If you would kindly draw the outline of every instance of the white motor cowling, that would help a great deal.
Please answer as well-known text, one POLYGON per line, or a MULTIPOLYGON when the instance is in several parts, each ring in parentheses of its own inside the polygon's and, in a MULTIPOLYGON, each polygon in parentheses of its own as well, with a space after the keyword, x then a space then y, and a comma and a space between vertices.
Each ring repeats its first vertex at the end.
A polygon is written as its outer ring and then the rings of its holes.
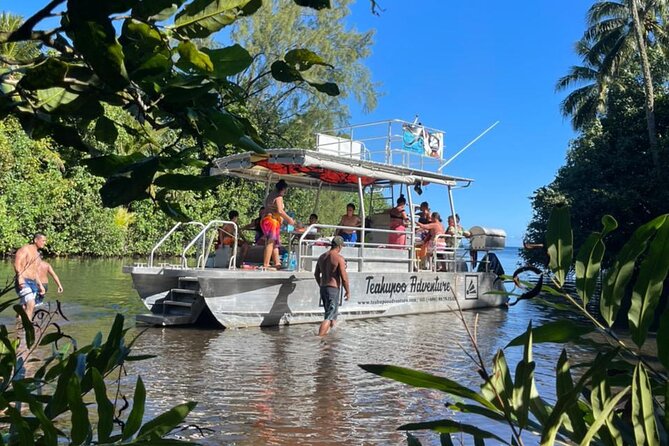
POLYGON ((488 228, 479 226, 474 226, 469 230, 470 234, 470 239, 471 249, 476 250, 486 250, 503 249, 505 246, 506 232, 501 229, 488 228))

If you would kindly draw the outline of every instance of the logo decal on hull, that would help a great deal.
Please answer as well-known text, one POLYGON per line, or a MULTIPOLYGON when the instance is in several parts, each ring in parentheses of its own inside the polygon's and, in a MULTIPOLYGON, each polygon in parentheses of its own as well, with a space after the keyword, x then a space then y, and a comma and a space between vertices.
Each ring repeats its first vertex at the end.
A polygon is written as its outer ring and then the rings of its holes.
POLYGON ((472 275, 466 275, 465 278, 465 299, 478 299, 478 276, 472 275))

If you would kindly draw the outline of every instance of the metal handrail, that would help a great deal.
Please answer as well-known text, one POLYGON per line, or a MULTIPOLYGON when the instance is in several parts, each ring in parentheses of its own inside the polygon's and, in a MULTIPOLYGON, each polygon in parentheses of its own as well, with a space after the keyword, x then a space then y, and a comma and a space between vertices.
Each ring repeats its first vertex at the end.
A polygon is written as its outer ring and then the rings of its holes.
MULTIPOLYGON (((409 235, 413 233, 410 230, 400 231, 385 229, 354 227, 334 225, 316 224, 312 224, 306 228, 304 232, 301 236, 298 243, 297 258, 297 267, 298 271, 302 271, 302 259, 314 258, 302 253, 304 249, 310 244, 314 244, 317 240, 305 239, 312 229, 320 228, 325 229, 343 229, 359 231, 383 233, 390 233, 399 234, 403 233, 409 235)), ((357 260, 365 260, 364 251, 365 247, 372 247, 369 245, 380 246, 382 245, 390 249, 394 249, 397 247, 411 249, 410 245, 387 244, 367 243, 363 240, 360 242, 356 242, 354 245, 362 250, 359 256, 350 259, 357 260)), ((387 258, 391 261, 396 262, 405 262, 410 265, 413 260, 410 256, 406 259, 395 259, 387 258)))
MULTIPOLYGON (((331 146, 340 152, 342 144, 355 142, 360 143, 363 149, 361 154, 371 160, 376 153, 384 155, 384 163, 393 165, 393 156, 402 155, 401 164, 407 167, 417 163, 420 170, 426 169, 425 164, 434 161, 437 168, 443 162, 442 158, 434 158, 421 154, 408 152, 402 148, 404 134, 395 130, 401 126, 418 126, 430 134, 438 133, 445 134, 445 131, 413 122, 396 119, 387 120, 323 130, 319 131, 316 135, 326 135, 333 136, 342 140, 324 144, 317 143, 319 147, 326 145, 331 146), (384 148, 370 147, 385 140, 384 148), (380 134, 375 134, 377 129, 380 134), (395 146, 400 143, 400 147, 395 146), (347 136, 339 136, 343 134, 347 136)), ((347 156, 346 151, 339 156, 347 156)))
POLYGON ((153 267, 154 253, 178 228, 183 225, 198 225, 204 227, 203 223, 196 221, 192 221, 184 223, 179 222, 174 225, 157 243, 153 248, 150 253, 148 261, 148 267, 153 267))
MULTIPOLYGON (((224 220, 212 220, 198 233, 184 249, 182 253, 182 266, 187 269, 188 265, 188 262, 186 254, 189 249, 193 247, 198 240, 202 237, 202 252, 197 259, 196 268, 204 268, 206 264, 206 259, 205 255, 206 247, 206 232, 210 229, 212 225, 219 224, 232 224, 234 228, 234 237, 235 241, 238 241, 238 227, 235 222, 224 220)), ((237 250, 237 243, 233 243, 233 253, 231 258, 236 260, 237 250)))
POLYGON ((455 264, 455 255, 450 259, 439 260, 438 257, 439 254, 448 254, 450 253, 455 254, 455 253, 459 247, 462 236, 445 233, 446 234, 438 234, 435 238, 435 248, 432 253, 432 259, 431 270, 436 271, 438 262, 446 264, 451 263, 455 264), (437 243, 440 238, 444 240, 446 244, 450 241, 452 241, 452 246, 446 246, 439 250, 437 243))

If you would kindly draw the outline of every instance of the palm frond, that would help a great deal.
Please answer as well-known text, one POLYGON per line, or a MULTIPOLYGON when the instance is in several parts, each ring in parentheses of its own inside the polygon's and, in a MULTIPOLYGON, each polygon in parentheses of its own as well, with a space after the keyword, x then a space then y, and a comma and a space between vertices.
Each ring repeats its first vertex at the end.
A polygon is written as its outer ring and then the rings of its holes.
POLYGON ((588 24, 593 25, 609 18, 614 18, 625 19, 629 18, 629 10, 626 4, 621 2, 603 1, 598 1, 591 6, 586 15, 586 20, 588 24))
POLYGON ((561 111, 564 116, 571 117, 572 126, 577 130, 581 129, 590 122, 597 118, 598 114, 603 109, 603 105, 600 100, 599 90, 595 83, 575 90, 564 99, 561 104, 561 111))
POLYGON ((631 28, 631 21, 619 18, 614 18, 598 22, 590 26, 584 33, 584 38, 588 40, 598 40, 603 35, 619 30, 625 30, 629 32, 631 28))
POLYGON ((600 71, 606 75, 612 77, 633 60, 634 60, 637 50, 636 43, 631 35, 621 35, 617 40, 616 39, 604 54, 602 61, 601 59, 600 71))
POLYGON ((599 72, 591 67, 579 66, 571 66, 568 74, 559 79, 556 85, 556 91, 562 91, 576 84, 581 84, 585 82, 596 82, 599 78, 599 72))

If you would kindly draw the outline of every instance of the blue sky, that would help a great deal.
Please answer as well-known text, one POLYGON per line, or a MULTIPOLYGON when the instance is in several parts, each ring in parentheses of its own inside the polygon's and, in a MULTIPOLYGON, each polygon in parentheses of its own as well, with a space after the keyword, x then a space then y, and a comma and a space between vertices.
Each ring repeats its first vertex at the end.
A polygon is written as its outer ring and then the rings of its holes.
MULTIPOLYGON (((351 104, 352 122, 356 123, 397 118, 411 121, 417 113, 425 125, 445 130, 446 158, 451 156, 495 121, 501 121, 499 125, 444 169, 449 174, 476 179, 470 188, 458 191, 455 196, 456 208, 465 227, 476 225, 503 228, 508 234, 508 246, 518 246, 531 215, 530 197, 535 189, 552 181, 557 170, 563 164, 569 140, 575 136, 569 124, 559 113, 559 104, 565 94, 555 94, 554 84, 577 60, 573 52, 573 43, 582 35, 585 25, 585 14, 592 1, 576 0, 507 3, 487 0, 482 2, 379 0, 385 11, 379 16, 371 15, 368 0, 358 0, 349 19, 350 25, 360 30, 377 29, 372 56, 366 61, 374 80, 382 84, 378 107, 370 114, 365 115, 356 104, 351 104)), ((0 0, 0 9, 28 16, 46 2, 41 0, 0 0)), ((433 209, 447 215, 448 209, 443 190, 429 186, 420 198, 429 200, 433 209)))
MULTIPOLYGON (((564 162, 569 140, 575 136, 568 121, 559 114, 559 105, 565 93, 554 93, 556 80, 565 74, 570 66, 579 63, 573 51, 573 43, 580 38, 585 27, 585 13, 593 2, 581 0, 517 2, 508 3, 496 1, 466 2, 435 0, 417 2, 381 0, 381 5, 385 10, 380 17, 371 16, 368 1, 358 0, 351 17, 351 24, 361 30, 376 29, 375 47, 367 63, 375 80, 382 83, 383 95, 376 110, 370 115, 363 115, 358 107, 352 107, 354 122, 396 118, 410 120, 418 113, 424 125, 446 130, 446 158, 456 152, 495 121, 501 121, 499 125, 461 155, 445 169, 447 173, 476 179, 469 189, 457 191, 454 199, 464 227, 476 225, 504 228, 508 235, 507 245, 518 246, 532 214, 529 198, 535 189, 552 181, 557 170, 564 162)), ((446 215, 448 206, 440 189, 432 186, 423 194, 435 209, 446 215)))

